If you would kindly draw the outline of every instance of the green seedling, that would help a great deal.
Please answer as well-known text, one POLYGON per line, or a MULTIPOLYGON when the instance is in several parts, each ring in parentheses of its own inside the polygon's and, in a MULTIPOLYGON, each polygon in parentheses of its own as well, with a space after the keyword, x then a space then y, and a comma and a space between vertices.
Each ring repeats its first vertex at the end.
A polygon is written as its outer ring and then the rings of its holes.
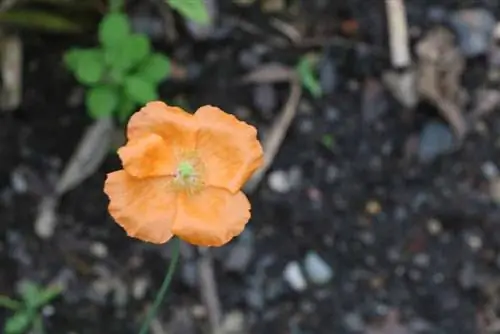
POLYGON ((320 98, 323 93, 321 86, 317 77, 315 69, 317 61, 313 55, 306 55, 301 57, 296 67, 296 70, 301 81, 303 87, 315 98, 320 98))
POLYGON ((111 116, 117 116, 123 123, 135 111, 137 107, 153 100, 158 100, 158 85, 170 74, 170 60, 162 54, 153 51, 149 40, 146 35, 132 32, 128 17, 123 13, 117 10, 112 10, 100 22, 98 35, 100 46, 86 49, 76 48, 67 51, 64 58, 66 66, 70 69, 81 84, 87 87, 85 101, 89 115, 95 119, 111 116))
POLYGON ((0 306, 10 310, 14 313, 7 319, 2 333, 9 334, 24 334, 33 329, 37 333, 44 333, 43 322, 41 311, 41 309, 57 297, 59 296, 62 290, 54 287, 43 288, 32 282, 25 282, 20 289, 21 300, 16 300, 6 296, 0 296, 0 306))

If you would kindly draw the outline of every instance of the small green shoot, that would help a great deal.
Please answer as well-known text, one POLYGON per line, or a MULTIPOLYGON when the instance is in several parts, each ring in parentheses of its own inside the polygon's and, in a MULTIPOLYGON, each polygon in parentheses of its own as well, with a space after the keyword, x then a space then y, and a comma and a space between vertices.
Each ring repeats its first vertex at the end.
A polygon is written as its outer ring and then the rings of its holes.
POLYGON ((329 134, 326 134, 322 136, 321 141, 324 146, 328 149, 332 149, 333 148, 335 144, 335 140, 333 136, 329 134))
POLYGON ((315 98, 320 98, 323 93, 321 86, 317 77, 316 78, 315 69, 316 62, 314 56, 310 55, 302 56, 296 67, 297 72, 304 88, 315 98))
POLYGON ((64 57, 65 64, 73 73, 76 79, 83 85, 87 87, 85 101, 89 116, 95 119, 111 116, 116 116, 121 122, 125 122, 136 109, 137 107, 150 101, 159 99, 158 86, 170 73, 170 62, 168 57, 153 51, 149 40, 145 35, 132 32, 130 21, 126 15, 118 10, 121 8, 119 1, 115 1, 111 12, 104 16, 99 26, 98 37, 100 45, 96 47, 84 49, 76 48, 68 50, 64 57))
POLYGON ((204 0, 166 0, 170 7, 177 11, 186 19, 194 22, 200 24, 206 24, 210 23, 210 19, 206 5, 204 0))
POLYGON ((3 334, 23 334, 32 329, 36 329, 38 333, 43 333, 43 319, 40 310, 60 295, 62 289, 53 287, 43 288, 32 282, 25 282, 21 287, 21 299, 20 301, 12 299, 6 296, 0 296, 0 306, 8 309, 14 312, 7 320, 4 326, 3 334))

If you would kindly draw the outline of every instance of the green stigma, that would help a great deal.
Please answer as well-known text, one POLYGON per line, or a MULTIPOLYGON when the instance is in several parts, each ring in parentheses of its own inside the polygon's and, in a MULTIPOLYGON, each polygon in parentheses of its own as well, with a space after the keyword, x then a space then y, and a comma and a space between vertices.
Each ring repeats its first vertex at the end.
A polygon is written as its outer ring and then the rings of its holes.
POLYGON ((181 162, 178 166, 177 172, 179 177, 184 179, 192 176, 195 174, 195 170, 193 166, 193 165, 188 162, 181 162))

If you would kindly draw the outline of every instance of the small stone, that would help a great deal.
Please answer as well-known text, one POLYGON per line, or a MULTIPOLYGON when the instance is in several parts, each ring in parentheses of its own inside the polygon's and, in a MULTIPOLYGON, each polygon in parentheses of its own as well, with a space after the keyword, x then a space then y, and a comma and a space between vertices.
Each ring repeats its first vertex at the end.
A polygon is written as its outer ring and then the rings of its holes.
POLYGON ((419 253, 414 256, 413 261, 416 265, 423 268, 428 266, 430 262, 430 256, 426 253, 419 253))
POLYGON ((28 189, 28 186, 27 181, 24 175, 17 169, 11 173, 11 183, 12 187, 16 193, 21 194, 26 193, 28 189))
POLYGON ((44 305, 42 309, 42 313, 45 317, 49 317, 55 314, 55 307, 52 305, 44 305))
POLYGON ((288 263, 284 270, 283 275, 285 280, 290 286, 294 290, 299 292, 304 291, 307 287, 307 283, 303 273, 298 262, 294 261, 289 263, 288 263))
POLYGON ((326 177, 325 175, 326 182, 331 183, 336 182, 334 181, 338 180, 340 173, 339 169, 335 166, 333 165, 329 165, 326 169, 326 177))
POLYGON ((481 237, 477 235, 473 234, 467 234, 465 237, 466 242, 473 251, 477 251, 478 250, 482 247, 483 243, 481 237))
POLYGON ((366 209, 365 207, 366 212, 367 212, 372 215, 375 215, 381 212, 382 209, 380 204, 378 201, 374 200, 370 200, 366 205, 366 209))
POLYGON ((450 22, 455 29, 458 35, 459 45, 461 50, 465 56, 472 57, 480 55, 485 53, 489 47, 493 32, 495 28, 496 22, 495 18, 490 11, 480 8, 472 8, 468 9, 464 9, 456 12, 452 15, 450 22))
POLYGON ((418 153, 420 161, 425 163, 431 161, 440 155, 449 152, 453 148, 454 142, 454 138, 452 133, 449 128, 445 125, 441 123, 437 122, 429 122, 424 128, 421 133, 418 153))
POLYGON ((290 191, 291 189, 291 183, 289 179, 288 173, 285 173, 287 172, 280 170, 279 170, 271 172, 268 178, 268 183, 270 188, 274 191, 280 193, 286 193, 290 191))
POLYGON ((355 313, 348 313, 344 318, 344 324, 347 330, 354 332, 362 332, 365 328, 365 324, 362 317, 359 314, 355 313))
POLYGON ((99 258, 103 258, 107 257, 108 253, 108 250, 106 245, 100 242, 93 242, 90 246, 90 252, 95 256, 99 258))
POLYGON ((316 253, 311 251, 312 252, 308 252, 305 258, 305 263, 304 267, 307 275, 312 282, 316 284, 324 284, 328 282, 332 279, 333 275, 333 271, 331 267, 316 253))
POLYGON ((497 166, 492 162, 490 161, 486 161, 481 167, 482 172, 486 179, 493 179, 497 177, 498 177, 499 173, 497 166))
POLYGON ((375 235, 370 231, 363 231, 359 233, 359 240, 364 243, 363 244, 367 245, 371 245, 374 244, 375 240, 375 235))
POLYGON ((144 298, 149 284, 148 283, 148 279, 144 277, 139 277, 134 280, 134 282, 132 288, 132 293, 133 297, 137 300, 140 300, 144 298))
POLYGON ((232 311, 224 317, 221 327, 221 333, 228 334, 239 334, 243 332, 245 327, 245 318, 243 313, 239 311, 232 311))
POLYGON ((442 225, 440 221, 436 219, 430 219, 427 223, 427 228, 430 234, 435 236, 435 235, 439 234, 442 230, 442 225))

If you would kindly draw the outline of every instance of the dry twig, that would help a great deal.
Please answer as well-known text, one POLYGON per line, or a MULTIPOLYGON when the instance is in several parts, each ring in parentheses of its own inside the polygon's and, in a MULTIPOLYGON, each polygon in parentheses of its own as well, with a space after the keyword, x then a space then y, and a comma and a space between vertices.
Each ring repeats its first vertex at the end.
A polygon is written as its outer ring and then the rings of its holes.
POLYGON ((389 36, 391 56, 392 65, 397 68, 406 67, 411 64, 411 58, 409 48, 408 30, 407 25, 406 13, 403 0, 385 0, 388 22, 389 36))

